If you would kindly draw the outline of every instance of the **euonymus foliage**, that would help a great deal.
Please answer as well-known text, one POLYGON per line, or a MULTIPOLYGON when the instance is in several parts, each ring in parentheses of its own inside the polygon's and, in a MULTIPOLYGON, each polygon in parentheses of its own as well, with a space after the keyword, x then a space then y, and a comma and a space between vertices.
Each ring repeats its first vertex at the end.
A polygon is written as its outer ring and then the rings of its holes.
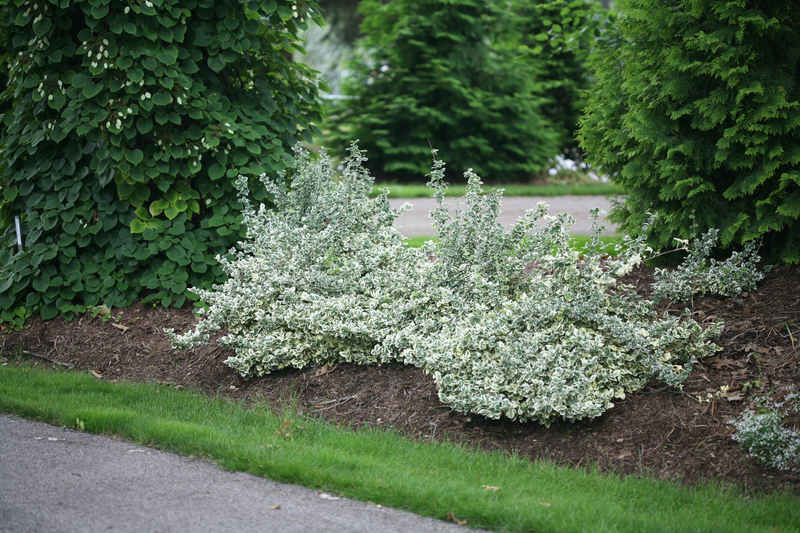
POLYGON ((627 233, 638 236, 650 210, 660 213, 651 230, 651 244, 661 249, 671 247, 675 238, 685 239, 717 227, 723 248, 738 248, 748 241, 763 240, 765 257, 792 263, 800 262, 800 33, 800 4, 795 0, 619 0, 619 31, 597 55, 593 65, 597 81, 591 92, 589 109, 581 127, 582 145, 593 165, 599 167, 628 192, 627 200, 611 214, 627 233))
POLYGON ((237 351, 226 363, 245 376, 262 375, 278 369, 344 361, 365 364, 399 361, 424 368, 435 379, 441 400, 460 411, 548 424, 555 419, 576 420, 600 415, 628 392, 638 390, 652 377, 676 386, 684 381, 693 362, 719 349, 709 341, 722 329, 718 322, 704 330, 686 313, 681 318, 658 314, 651 302, 641 299, 618 279, 640 262, 647 249, 643 238, 630 241, 618 260, 606 264, 598 233, 583 253, 570 248, 569 216, 549 216, 544 203, 531 210, 508 232, 498 221, 502 192, 482 193, 480 180, 472 171, 467 172, 468 189, 454 218, 444 200, 444 163, 436 160, 429 184, 439 205, 432 213, 439 239, 425 249, 407 248, 392 222, 400 211, 391 208, 385 194, 369 199, 373 180, 361 166, 365 155, 354 148, 341 178, 336 178, 325 155, 315 162, 301 151, 289 191, 281 184, 266 183, 275 196, 276 210, 254 207, 247 199, 247 179, 240 179, 248 237, 232 260, 220 260, 230 278, 212 291, 198 290, 209 308, 195 329, 179 337, 169 330, 174 347, 187 348, 208 341, 211 331, 228 330, 219 343, 237 351))
MULTIPOLYGON (((3 117, 0 174, 3 195, 0 210, 0 319, 17 321, 34 311, 47 319, 61 313, 67 316, 93 305, 124 306, 143 293, 146 300, 179 306, 185 302, 187 286, 209 287, 225 277, 215 258, 244 236, 233 178, 273 174, 295 163, 289 149, 301 136, 309 139, 321 111, 313 71, 287 59, 298 46, 296 35, 316 15, 316 3, 300 0, 9 0, 2 5, 0 24, 9 83, 1 99, 11 105, 3 117), (22 220, 24 252, 17 253, 13 216, 22 220)), ((258 199, 266 198, 256 179, 252 190, 258 199)))

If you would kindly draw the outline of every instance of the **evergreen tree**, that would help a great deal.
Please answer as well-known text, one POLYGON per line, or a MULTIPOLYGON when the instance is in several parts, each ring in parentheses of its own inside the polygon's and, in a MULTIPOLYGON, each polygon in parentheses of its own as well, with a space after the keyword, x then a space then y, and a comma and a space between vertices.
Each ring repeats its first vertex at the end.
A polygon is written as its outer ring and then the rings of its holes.
POLYGON ((536 65, 515 50, 509 50, 497 37, 513 25, 513 11, 504 11, 495 1, 475 0, 399 0, 386 3, 375 0, 365 0, 360 7, 364 17, 360 47, 362 57, 354 67, 355 75, 344 91, 352 96, 331 117, 332 135, 325 140, 342 150, 355 138, 368 153, 373 171, 381 178, 421 180, 429 172, 431 147, 438 149, 440 157, 447 161, 451 179, 459 179, 463 171, 470 167, 487 180, 502 181, 522 180, 541 171, 558 149, 558 133, 542 115, 542 107, 546 101, 536 65))
POLYGON ((594 58, 593 67, 598 82, 590 92, 590 105, 581 126, 580 140, 591 162, 629 192, 626 201, 612 212, 612 219, 633 235, 640 234, 650 211, 659 213, 651 229, 652 244, 661 250, 674 245, 674 238, 686 239, 712 228, 719 228, 723 248, 738 247, 745 242, 764 239, 763 255, 790 263, 800 262, 800 75, 800 3, 796 0, 619 0, 619 31, 594 58))

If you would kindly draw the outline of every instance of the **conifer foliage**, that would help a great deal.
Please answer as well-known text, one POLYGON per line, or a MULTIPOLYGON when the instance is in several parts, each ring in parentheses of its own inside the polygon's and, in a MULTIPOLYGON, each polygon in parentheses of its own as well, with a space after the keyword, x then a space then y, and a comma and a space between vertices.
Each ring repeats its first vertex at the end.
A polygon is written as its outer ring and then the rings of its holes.
MULTIPOLYGON (((503 10, 499 2, 482 0, 399 0, 391 2, 365 0, 360 5, 364 18, 360 48, 362 56, 355 66, 353 81, 344 91, 353 97, 331 116, 334 132, 326 139, 343 150, 355 138, 370 153, 371 167, 377 176, 398 179, 418 179, 428 173, 429 154, 432 146, 455 168, 470 168, 492 180, 505 181, 519 180, 541 171, 549 158, 558 151, 558 133, 542 115, 541 108, 545 100, 544 89, 537 81, 538 67, 516 49, 507 49, 499 36, 513 26, 513 12, 503 10)), ((462 180, 460 173, 448 177, 462 180)))
POLYGON ((581 141, 590 161, 612 176, 630 195, 611 215, 630 234, 639 235, 650 210, 659 214, 651 228, 651 244, 664 250, 677 238, 689 238, 718 227, 723 248, 740 248, 745 242, 764 239, 762 251, 769 259, 800 263, 800 4, 795 0, 620 0, 618 32, 595 57, 593 66, 597 79, 581 129, 581 141))
MULTIPOLYGON (((234 177, 274 174, 295 163, 290 149, 302 135, 308 138, 322 112, 312 71, 287 59, 298 44, 297 34, 316 14, 316 3, 300 0, 11 0, 1 5, 0 28, 10 82, 1 99, 11 107, 3 116, 0 169, 0 300, 1 320, 19 323, 33 311, 49 319, 59 313, 69 316, 91 305, 126 306, 137 296, 168 305, 183 305, 187 286, 209 287, 225 277, 215 257, 244 237, 234 177), (24 251, 17 252, 14 216, 20 217, 24 251)), ((264 190, 254 186, 256 196, 264 199, 264 190)))

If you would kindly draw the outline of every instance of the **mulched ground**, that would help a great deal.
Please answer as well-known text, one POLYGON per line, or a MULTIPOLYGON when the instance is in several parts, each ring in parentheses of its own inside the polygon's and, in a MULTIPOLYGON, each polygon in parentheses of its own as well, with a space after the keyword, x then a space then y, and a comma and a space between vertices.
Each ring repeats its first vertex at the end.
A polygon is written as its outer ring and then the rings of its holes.
MULTIPOLYGON (((753 292, 734 298, 696 297, 691 308, 699 323, 722 319, 726 327, 716 343, 724 349, 696 366, 681 392, 654 382, 639 393, 633 393, 599 418, 577 423, 554 423, 549 429, 539 424, 498 421, 457 413, 438 400, 434 383, 422 370, 397 364, 369 367, 349 364, 284 371, 246 382, 223 363, 230 354, 212 343, 194 351, 174 352, 163 333, 164 327, 186 332, 196 321, 190 310, 162 309, 139 303, 128 308, 112 310, 113 321, 85 315, 72 321, 31 319, 26 330, 1 333, 0 358, 18 362, 22 350, 72 365, 103 380, 157 381, 241 400, 264 399, 279 408, 293 396, 301 410, 341 425, 390 427, 417 439, 444 439, 533 458, 542 457, 573 466, 634 475, 645 474, 690 484, 711 479, 737 485, 754 492, 788 490, 800 494, 800 476, 763 468, 730 438, 734 430, 728 423, 752 403, 753 392, 783 391, 789 384, 800 385, 800 267, 780 267, 772 270, 753 292), (696 400, 709 392, 715 397, 709 403, 696 400), (727 393, 716 396, 722 385, 728 385, 727 393), (759 382, 760 388, 745 385, 759 382)), ((642 268, 625 279, 647 295, 652 277, 652 269, 642 268)), ((678 313, 685 307, 666 302, 661 311, 678 313)), ((53 364, 25 355, 45 366, 53 364)))

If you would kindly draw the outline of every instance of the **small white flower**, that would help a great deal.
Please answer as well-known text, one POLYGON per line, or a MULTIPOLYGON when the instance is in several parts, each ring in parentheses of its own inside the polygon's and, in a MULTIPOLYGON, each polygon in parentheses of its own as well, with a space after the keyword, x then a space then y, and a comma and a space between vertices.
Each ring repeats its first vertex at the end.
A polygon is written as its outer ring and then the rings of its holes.
POLYGON ((127 5, 124 10, 124 13, 127 14, 129 13, 130 9, 129 5, 128 7, 127 5))
POLYGON ((179 97, 177 97, 177 102, 180 106, 182 103, 181 98, 179 97))
POLYGON ((127 108, 127 113, 129 114, 133 113, 133 112, 132 108, 128 107, 130 108, 127 108))
POLYGON ((108 46, 109 43, 107 39, 103 39, 102 41, 104 45, 108 46))

